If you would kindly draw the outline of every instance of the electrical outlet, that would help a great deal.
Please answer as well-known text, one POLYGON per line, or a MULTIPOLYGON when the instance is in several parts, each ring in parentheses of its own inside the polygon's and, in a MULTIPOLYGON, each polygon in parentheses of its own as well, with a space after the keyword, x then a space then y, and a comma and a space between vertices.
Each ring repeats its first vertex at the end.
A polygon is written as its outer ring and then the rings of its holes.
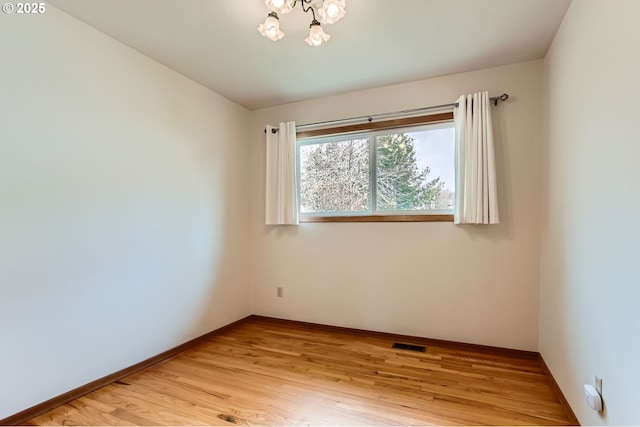
POLYGON ((597 392, 601 395, 602 395, 602 378, 601 378, 596 375, 595 378, 595 387, 597 392))
POLYGON ((283 296, 283 287, 277 287, 277 297, 282 298, 283 296))

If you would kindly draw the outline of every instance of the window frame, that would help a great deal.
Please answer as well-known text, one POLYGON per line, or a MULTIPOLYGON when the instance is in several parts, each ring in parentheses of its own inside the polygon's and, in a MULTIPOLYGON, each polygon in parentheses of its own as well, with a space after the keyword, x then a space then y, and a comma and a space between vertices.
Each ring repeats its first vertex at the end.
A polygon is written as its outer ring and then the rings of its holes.
POLYGON ((388 134, 400 129, 414 128, 418 129, 440 124, 453 124, 453 112, 445 112, 436 114, 383 121, 307 131, 297 132, 296 153, 296 189, 298 197, 298 213, 300 222, 453 222, 453 214, 449 210, 427 211, 376 211, 377 169, 376 146, 375 142, 376 136, 388 134), (369 211, 365 213, 357 212, 331 213, 300 213, 300 147, 318 144, 317 139, 324 139, 323 143, 329 143, 336 140, 345 140, 345 137, 356 139, 369 139, 369 211))

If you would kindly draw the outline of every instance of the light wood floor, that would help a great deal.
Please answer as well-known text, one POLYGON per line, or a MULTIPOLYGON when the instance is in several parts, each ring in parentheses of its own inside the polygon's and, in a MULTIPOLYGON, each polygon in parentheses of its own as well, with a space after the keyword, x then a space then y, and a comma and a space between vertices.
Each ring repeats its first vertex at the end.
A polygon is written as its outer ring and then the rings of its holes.
POLYGON ((34 425, 389 425, 560 425, 570 423, 538 361, 505 356, 431 346, 423 353, 392 349, 392 340, 376 336, 323 330, 263 319, 253 319, 179 355, 146 369, 31 420, 34 425))

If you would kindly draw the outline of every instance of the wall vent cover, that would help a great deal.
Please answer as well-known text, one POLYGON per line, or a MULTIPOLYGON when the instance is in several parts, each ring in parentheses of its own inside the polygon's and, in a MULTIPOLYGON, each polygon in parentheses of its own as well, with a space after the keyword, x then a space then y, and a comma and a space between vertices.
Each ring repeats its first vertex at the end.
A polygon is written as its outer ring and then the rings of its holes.
POLYGON ((393 343, 392 348, 406 350, 420 352, 425 352, 427 347, 408 344, 400 343, 393 343))

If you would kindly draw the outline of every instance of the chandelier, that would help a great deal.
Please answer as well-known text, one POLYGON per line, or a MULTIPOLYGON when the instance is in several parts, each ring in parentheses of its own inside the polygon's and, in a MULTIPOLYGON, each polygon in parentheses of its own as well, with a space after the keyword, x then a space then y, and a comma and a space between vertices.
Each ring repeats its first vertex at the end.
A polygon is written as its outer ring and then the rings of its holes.
POLYGON ((313 18, 309 28, 309 35, 304 41, 310 46, 318 46, 329 40, 331 36, 325 33, 321 24, 332 24, 339 21, 346 14, 345 5, 345 0, 324 0, 321 7, 317 10, 320 20, 316 20, 316 12, 314 8, 311 4, 313 0, 265 0, 265 4, 271 11, 268 15, 264 23, 260 24, 257 29, 265 37, 273 41, 277 41, 284 37, 284 33, 280 30, 279 23, 279 14, 283 15, 291 12, 298 2, 305 13, 311 11, 313 18))

